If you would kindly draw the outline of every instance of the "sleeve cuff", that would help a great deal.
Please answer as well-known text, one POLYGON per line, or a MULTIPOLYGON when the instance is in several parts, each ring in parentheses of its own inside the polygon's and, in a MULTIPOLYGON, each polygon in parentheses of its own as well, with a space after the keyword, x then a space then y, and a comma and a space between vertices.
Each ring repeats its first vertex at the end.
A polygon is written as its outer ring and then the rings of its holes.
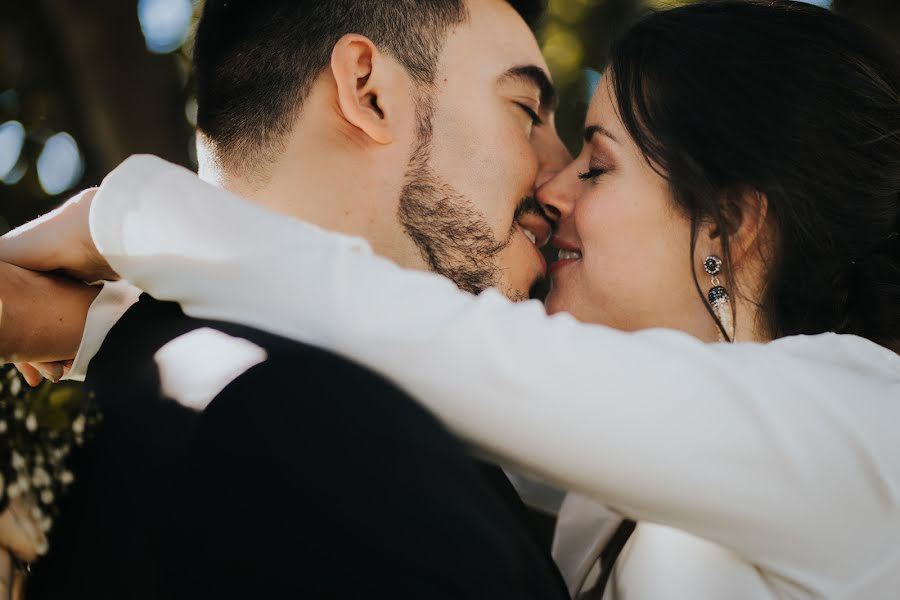
POLYGON ((140 298, 141 290, 125 281, 107 282, 90 307, 85 325, 83 336, 72 366, 68 373, 63 379, 77 381, 84 381, 89 364, 100 348, 108 333, 129 308, 140 298))
POLYGON ((134 207, 133 196, 138 193, 151 181, 174 166, 155 156, 149 155, 134 155, 125 160, 105 178, 92 202, 89 219, 91 236, 99 252, 104 255, 117 255, 123 253, 123 215, 134 207))

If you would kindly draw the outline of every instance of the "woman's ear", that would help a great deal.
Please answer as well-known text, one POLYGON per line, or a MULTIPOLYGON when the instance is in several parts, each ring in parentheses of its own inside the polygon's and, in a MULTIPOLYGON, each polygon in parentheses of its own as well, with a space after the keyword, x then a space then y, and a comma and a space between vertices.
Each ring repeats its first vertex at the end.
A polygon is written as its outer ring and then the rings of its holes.
MULTIPOLYGON (((739 193, 724 216, 727 230, 731 266, 736 268, 747 259, 751 250, 764 251, 766 226, 768 214, 768 203, 766 195, 754 190, 744 190, 739 193)), ((698 248, 704 249, 706 255, 713 254, 722 256, 722 228, 716 223, 706 223, 701 229, 698 238, 698 248)))
POLYGON ((358 34, 346 34, 333 47, 331 59, 331 71, 336 83, 339 112, 347 122, 378 144, 390 144, 394 138, 393 117, 395 113, 395 102, 399 96, 397 86, 402 84, 398 72, 399 64, 379 52, 374 43, 366 37, 358 34))
POLYGON ((738 213, 735 217, 730 233, 729 248, 732 265, 736 267, 749 258, 750 252, 755 250, 757 256, 764 257, 765 247, 767 238, 766 227, 768 220, 768 201, 766 195, 756 190, 746 190, 740 196, 737 205, 738 213))

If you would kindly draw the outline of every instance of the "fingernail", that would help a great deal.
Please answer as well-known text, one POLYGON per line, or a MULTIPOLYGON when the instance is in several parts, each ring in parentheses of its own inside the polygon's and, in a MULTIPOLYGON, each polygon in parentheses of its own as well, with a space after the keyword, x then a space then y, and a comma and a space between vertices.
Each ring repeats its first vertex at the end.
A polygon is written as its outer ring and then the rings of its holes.
POLYGON ((45 367, 38 367, 37 370, 47 379, 54 383, 58 382, 62 376, 62 367, 57 365, 45 367))

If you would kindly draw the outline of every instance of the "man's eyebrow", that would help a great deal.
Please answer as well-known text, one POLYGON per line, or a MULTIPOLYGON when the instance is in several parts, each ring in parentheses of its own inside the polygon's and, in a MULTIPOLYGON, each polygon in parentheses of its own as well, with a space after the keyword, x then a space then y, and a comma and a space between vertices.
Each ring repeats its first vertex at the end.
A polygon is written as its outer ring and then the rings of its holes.
POLYGON ((516 79, 521 80, 537 88, 539 92, 542 111, 552 112, 556 110, 558 101, 557 91, 549 76, 544 69, 536 65, 523 65, 510 68, 500 78, 500 80, 516 79))
POLYGON ((586 143, 590 143, 595 135, 599 134, 607 137, 618 144, 618 140, 609 131, 600 125, 594 124, 586 127, 584 131, 584 139, 586 143))

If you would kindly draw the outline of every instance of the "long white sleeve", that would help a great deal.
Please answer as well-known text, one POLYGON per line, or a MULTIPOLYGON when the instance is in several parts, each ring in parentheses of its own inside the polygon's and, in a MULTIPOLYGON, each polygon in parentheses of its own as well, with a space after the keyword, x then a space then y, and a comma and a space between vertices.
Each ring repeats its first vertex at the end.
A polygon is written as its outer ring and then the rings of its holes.
POLYGON ((900 357, 857 337, 832 335, 787 338, 768 344, 704 344, 684 334, 662 330, 628 333, 580 323, 565 315, 547 317, 539 302, 513 304, 492 290, 472 297, 437 275, 405 270, 373 254, 364 240, 338 235, 262 209, 198 180, 194 174, 151 157, 130 158, 107 179, 94 201, 90 226, 99 249, 122 276, 159 299, 179 301, 188 315, 235 321, 331 349, 387 375, 436 413, 452 430, 489 454, 605 502, 632 518, 665 524, 717 542, 797 585, 844 590, 900 551, 900 357))

